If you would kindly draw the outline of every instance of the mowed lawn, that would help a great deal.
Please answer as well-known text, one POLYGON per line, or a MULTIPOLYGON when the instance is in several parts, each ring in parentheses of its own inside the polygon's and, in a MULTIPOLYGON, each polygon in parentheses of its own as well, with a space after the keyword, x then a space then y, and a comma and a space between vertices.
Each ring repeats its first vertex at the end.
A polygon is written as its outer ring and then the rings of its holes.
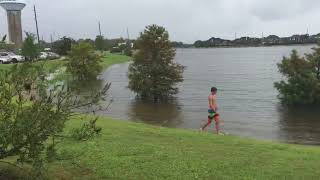
MULTIPOLYGON (((59 145, 59 156, 68 160, 51 163, 49 167, 50 177, 54 179, 158 179, 268 179, 319 179, 320 175, 320 148, 316 147, 284 144, 245 139, 232 136, 219 136, 208 133, 202 133, 190 130, 172 129, 165 128, 114 120, 107 118, 102 118, 97 124, 103 128, 101 136, 85 142, 78 142, 71 140, 64 140, 59 145)), ((66 133, 71 129, 80 125, 82 120, 75 119, 67 123, 66 133)))
MULTIPOLYGON (((102 63, 100 64, 104 67, 102 68, 107 68, 112 65, 119 63, 123 63, 129 61, 131 58, 127 56, 118 54, 113 54, 106 52, 103 58, 102 59, 102 63)), ((58 59, 56 60, 39 61, 35 63, 42 64, 43 64, 46 71, 51 72, 53 72, 58 69, 62 67, 65 67, 66 63, 66 61, 62 59, 58 59)), ((7 70, 11 68, 14 64, 0 64, 0 70, 7 70)))

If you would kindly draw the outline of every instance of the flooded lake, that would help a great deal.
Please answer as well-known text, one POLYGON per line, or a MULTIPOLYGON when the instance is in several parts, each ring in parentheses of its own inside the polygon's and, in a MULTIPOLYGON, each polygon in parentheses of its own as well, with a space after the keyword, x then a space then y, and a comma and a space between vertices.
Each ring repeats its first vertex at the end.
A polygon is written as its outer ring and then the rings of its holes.
MULTIPOLYGON (((109 112, 100 112, 111 117, 123 119, 168 127, 199 129, 201 125, 206 121, 207 115, 207 99, 211 86, 216 86, 218 89, 218 100, 220 113, 224 123, 222 127, 227 132, 233 135, 258 139, 262 139, 301 144, 320 144, 320 108, 301 108, 289 109, 281 106, 277 97, 278 93, 272 84, 277 81, 281 80, 281 76, 278 72, 277 63, 280 62, 283 56, 288 56, 292 49, 297 49, 300 54, 311 52, 311 46, 281 46, 277 47, 237 48, 199 49, 177 49, 176 61, 187 67, 184 73, 184 82, 179 84, 180 92, 175 100, 165 103, 157 104, 142 102, 136 99, 134 94, 127 88, 128 83, 127 74, 129 63, 112 66, 101 75, 102 81, 112 82, 112 86, 110 94, 114 100, 109 112)), ((88 88, 88 90, 92 89, 94 85, 88 88)), ((213 131, 213 126, 208 130, 213 131)))

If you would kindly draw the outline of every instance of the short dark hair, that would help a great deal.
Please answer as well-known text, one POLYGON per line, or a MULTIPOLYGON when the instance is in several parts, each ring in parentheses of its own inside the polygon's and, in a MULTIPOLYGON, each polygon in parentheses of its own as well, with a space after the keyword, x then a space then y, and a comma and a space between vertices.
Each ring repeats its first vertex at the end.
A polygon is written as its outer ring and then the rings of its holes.
POLYGON ((211 90, 211 92, 217 92, 217 88, 216 87, 212 87, 211 90))

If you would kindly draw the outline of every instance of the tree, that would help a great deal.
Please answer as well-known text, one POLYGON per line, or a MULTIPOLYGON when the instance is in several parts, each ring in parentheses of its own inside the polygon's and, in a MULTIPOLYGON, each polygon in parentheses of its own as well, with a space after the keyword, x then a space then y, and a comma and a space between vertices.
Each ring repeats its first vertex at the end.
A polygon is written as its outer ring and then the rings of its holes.
POLYGON ((95 42, 95 46, 96 50, 103 51, 105 50, 105 44, 104 37, 99 35, 99 36, 96 37, 95 42))
POLYGON ((1 40, 0 43, 0 50, 5 49, 6 49, 6 43, 5 40, 6 42, 6 37, 8 36, 4 35, 1 40))
POLYGON ((71 38, 65 37, 65 36, 59 40, 54 42, 52 48, 53 46, 53 51, 59 54, 60 55, 68 55, 68 52, 71 50, 72 44, 76 43, 74 42, 76 41, 71 38))
POLYGON ((0 43, 0 50, 10 51, 14 51, 16 50, 15 45, 11 43, 12 44, 8 44, 6 43, 7 35, 4 35, 1 40, 0 43))
POLYGON ((31 33, 26 32, 26 37, 23 43, 22 50, 22 55, 28 60, 33 61, 38 58, 40 51, 39 53, 39 48, 37 44, 35 44, 35 35, 31 33))
POLYGON ((152 26, 147 26, 145 30, 140 35, 140 36, 136 42, 138 52, 134 56, 133 60, 133 64, 130 65, 128 74, 129 82, 129 88, 143 98, 149 99, 153 99, 155 101, 166 98, 177 93, 179 89, 175 87, 176 84, 183 81, 183 73, 184 67, 179 64, 174 62, 173 60, 175 56, 175 50, 169 40, 169 35, 165 28, 155 25, 150 25, 152 26))
POLYGON ((310 54, 306 54, 306 57, 300 57, 295 49, 293 50, 290 58, 284 57, 281 63, 278 64, 279 71, 285 76, 286 80, 274 83, 280 94, 278 97, 284 104, 289 105, 320 105, 320 48, 313 48, 313 53, 310 54))
POLYGON ((102 62, 101 57, 97 54, 95 52, 93 48, 90 44, 84 42, 80 42, 80 43, 73 45, 69 54, 69 57, 67 65, 67 71, 69 72, 80 80, 88 79, 92 78, 96 78, 102 70, 102 67, 100 63, 102 62))
MULTIPOLYGON (((50 85, 45 77, 46 75, 42 65, 28 63, 24 63, 19 65, 15 65, 10 71, 1 71, 0 76, 0 160, 13 156, 18 157, 18 162, 23 163, 27 162, 32 164, 35 170, 41 171, 44 162, 45 152, 50 156, 50 152, 54 150, 56 142, 55 140, 63 130, 66 122, 75 115, 74 110, 83 107, 98 107, 100 100, 104 99, 109 88, 110 84, 105 85, 102 90, 88 98, 80 98, 69 92, 65 86, 54 85, 50 85)), ((93 124, 96 120, 96 117, 93 118, 93 124)))

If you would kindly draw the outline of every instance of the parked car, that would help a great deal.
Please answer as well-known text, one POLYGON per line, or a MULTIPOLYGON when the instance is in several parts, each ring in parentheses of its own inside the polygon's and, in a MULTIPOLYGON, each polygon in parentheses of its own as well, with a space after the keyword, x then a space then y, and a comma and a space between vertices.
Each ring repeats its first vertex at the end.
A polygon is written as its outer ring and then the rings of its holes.
POLYGON ((47 52, 48 56, 47 58, 51 60, 55 59, 59 59, 61 56, 56 53, 52 52, 47 52))
POLYGON ((0 64, 6 64, 10 63, 9 59, 4 57, 1 57, 0 55, 0 64))
POLYGON ((59 59, 60 57, 61 56, 57 54, 52 52, 40 52, 40 54, 39 59, 43 59, 43 60, 47 59, 51 60, 55 59, 59 59))
POLYGON ((39 59, 44 60, 48 58, 48 53, 46 52, 40 52, 39 59))
POLYGON ((2 63, 16 63, 24 61, 26 59, 23 56, 17 55, 12 52, 0 52, 0 58, 2 59, 2 63))

